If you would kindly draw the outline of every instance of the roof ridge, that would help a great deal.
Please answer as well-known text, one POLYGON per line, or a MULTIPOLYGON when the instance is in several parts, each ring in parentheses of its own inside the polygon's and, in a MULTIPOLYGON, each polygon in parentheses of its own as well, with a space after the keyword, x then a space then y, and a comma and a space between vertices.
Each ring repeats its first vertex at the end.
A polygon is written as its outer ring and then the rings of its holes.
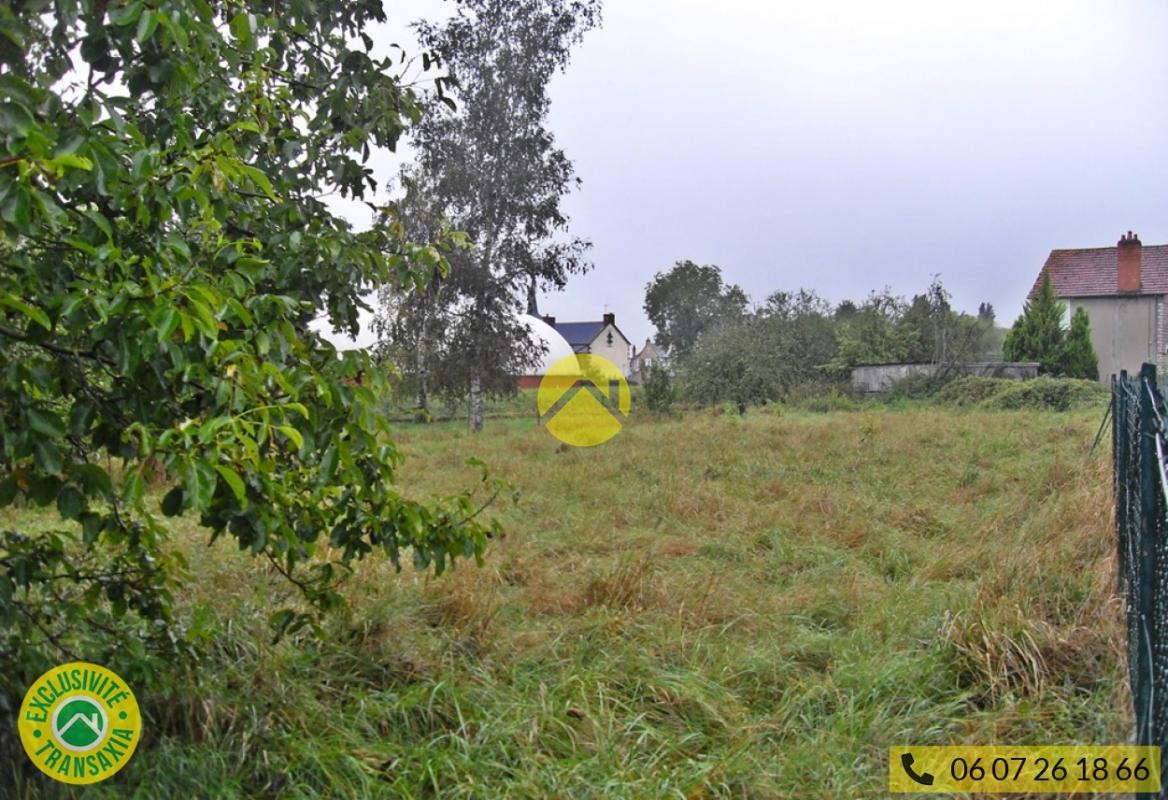
POLYGON ((1041 285, 1043 274, 1049 274, 1057 295, 1061 297, 1098 297, 1168 295, 1168 244, 1142 245, 1141 285, 1135 292, 1123 292, 1118 289, 1118 272, 1121 250, 1119 246, 1107 247, 1052 249, 1027 296, 1032 297, 1041 285))
MULTIPOLYGON (((1112 246, 1080 248, 1052 248, 1051 253, 1078 253, 1091 252, 1114 251, 1118 249, 1118 244, 1112 246)), ((1155 248, 1155 249, 1168 248, 1168 243, 1163 244, 1147 244, 1141 245, 1144 250, 1155 248)))

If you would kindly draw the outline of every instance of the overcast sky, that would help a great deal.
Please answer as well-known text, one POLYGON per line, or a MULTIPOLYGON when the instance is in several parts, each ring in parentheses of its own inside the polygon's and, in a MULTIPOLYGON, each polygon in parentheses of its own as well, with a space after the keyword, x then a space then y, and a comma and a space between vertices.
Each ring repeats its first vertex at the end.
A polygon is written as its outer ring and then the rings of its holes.
MULTIPOLYGON (((885 286, 905 296, 921 291, 938 272, 958 308, 971 311, 988 299, 1006 325, 1020 312, 1023 298, 1051 248, 1110 246, 1130 227, 1147 243, 1168 243, 1168 4, 1154 0, 1010 0, 830 0, 803 1, 606 0, 603 27, 590 33, 552 87, 551 127, 584 183, 565 203, 576 233, 593 241, 594 272, 571 280, 565 292, 541 297, 541 310, 563 320, 598 319, 606 307, 638 347, 653 332, 642 310, 645 283, 680 259, 716 264, 758 302, 777 289, 812 288, 834 302, 885 286)), ((405 21, 448 14, 451 3, 415 0, 387 6, 393 21, 377 38, 406 42, 405 21)))

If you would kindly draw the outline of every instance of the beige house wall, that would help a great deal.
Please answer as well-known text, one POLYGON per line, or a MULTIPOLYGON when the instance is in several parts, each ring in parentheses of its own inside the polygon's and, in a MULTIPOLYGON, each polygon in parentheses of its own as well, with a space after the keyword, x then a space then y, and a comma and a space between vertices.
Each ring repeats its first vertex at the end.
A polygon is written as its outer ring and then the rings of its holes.
POLYGON ((589 348, 589 352, 603 357, 611 361, 620 368, 622 374, 627 375, 629 371, 629 343, 617 329, 614 325, 606 325, 592 342, 589 348), (612 345, 607 344, 608 336, 611 332, 612 338, 612 345))
POLYGON ((1168 297, 1158 296, 1156 300, 1157 328, 1157 335, 1155 350, 1158 355, 1155 360, 1159 374, 1168 374, 1168 301, 1168 297))
POLYGON ((1153 361, 1161 371, 1165 369, 1168 341, 1168 321, 1162 296, 1063 298, 1073 315, 1075 308, 1084 307, 1090 322, 1092 342, 1098 357, 1099 379, 1104 382, 1109 381, 1111 375, 1126 369, 1130 375, 1137 373, 1144 361, 1153 361))

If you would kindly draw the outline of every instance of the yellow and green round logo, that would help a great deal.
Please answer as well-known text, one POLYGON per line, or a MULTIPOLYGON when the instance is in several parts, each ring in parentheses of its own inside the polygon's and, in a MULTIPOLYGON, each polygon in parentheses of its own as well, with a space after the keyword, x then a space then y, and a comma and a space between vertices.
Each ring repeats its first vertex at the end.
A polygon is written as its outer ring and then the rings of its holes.
POLYGON ((25 751, 40 770, 54 779, 71 784, 91 784, 107 779, 123 767, 134 752, 141 734, 141 718, 136 699, 126 684, 112 671, 92 663, 74 662, 53 668, 38 678, 25 695, 18 718, 19 733, 25 751))
POLYGON ((631 396, 629 387, 619 367, 608 359, 593 354, 579 354, 561 359, 551 366, 541 380, 536 397, 540 418, 553 436, 570 445, 584 447, 598 445, 610 439, 621 430, 630 410, 631 396))

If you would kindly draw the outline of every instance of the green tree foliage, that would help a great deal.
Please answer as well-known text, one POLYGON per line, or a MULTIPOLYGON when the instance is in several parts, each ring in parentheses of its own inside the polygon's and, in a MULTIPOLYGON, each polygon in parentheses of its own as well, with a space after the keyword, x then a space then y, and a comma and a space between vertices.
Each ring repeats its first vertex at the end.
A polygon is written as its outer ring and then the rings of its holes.
POLYGON ((951 377, 960 364, 999 356, 996 333, 989 320, 953 310, 948 292, 936 277, 925 291, 909 301, 886 290, 871 293, 861 304, 846 300, 834 307, 811 291, 775 292, 756 311, 731 314, 707 327, 688 354, 677 359, 680 382, 685 398, 702 403, 732 402, 742 405, 790 398, 794 393, 821 390, 828 384, 839 384, 856 364, 911 362, 936 364, 942 367, 924 388, 930 391, 951 377))
POLYGON ((652 411, 660 413, 670 412, 676 401, 676 388, 668 368, 658 363, 644 367, 642 371, 642 384, 646 406, 652 411))
POLYGON ((1003 344, 1003 352, 1007 360, 1038 362, 1043 372, 1057 375, 1063 372, 1063 343, 1064 333, 1062 322, 1066 312, 1066 306, 1056 298, 1049 274, 1044 272, 1037 294, 1025 303, 1023 311, 1008 333, 1003 344))
POLYGON ((903 298, 893 295, 889 289, 878 292, 874 291, 856 308, 855 312, 840 318, 837 333, 838 350, 831 364, 837 373, 843 373, 858 364, 900 363, 910 360, 910 354, 918 343, 918 332, 899 324, 909 307, 903 298))
MULTIPOLYGON (((166 625, 137 625, 132 619, 165 621, 179 567, 168 554, 165 515, 187 514, 291 578, 318 610, 341 602, 333 584, 352 561, 376 551, 440 572, 457 557, 481 557, 492 528, 478 522, 470 494, 428 505, 404 499, 392 488, 400 455, 377 411, 370 360, 361 353, 340 354, 307 327, 316 316, 355 332, 362 287, 387 282, 418 287, 445 267, 439 248, 408 243, 385 216, 369 230, 355 231, 320 201, 325 193, 364 199, 375 185, 365 161, 374 147, 392 148, 422 108, 395 75, 401 63, 374 57, 365 26, 385 19, 380 2, 337 0, 326 7, 308 0, 214 4, 199 0, 59 1, 0 6, 0 503, 56 507, 61 520, 50 530, 0 532, 0 657, 8 690, 64 653, 81 652, 116 665, 150 636, 163 643, 176 637, 166 625), (147 490, 152 477, 164 484, 160 496, 147 490)), ((287 611, 272 615, 279 629, 299 626, 309 618, 287 611)))
MULTIPOLYGON (((872 293, 854 313, 842 318, 837 314, 838 351, 831 366, 840 374, 859 364, 902 363, 929 363, 951 368, 972 361, 997 358, 999 350, 992 321, 983 315, 977 317, 953 310, 949 294, 936 275, 927 290, 907 301, 887 290, 872 293)), ((950 370, 942 369, 939 377, 944 380, 950 370)))
POLYGON ((680 361, 680 376, 685 396, 694 402, 710 405, 728 401, 736 404, 743 413, 747 406, 765 402, 775 397, 776 378, 773 372, 774 362, 767 358, 761 347, 763 320, 750 316, 724 323, 705 332, 696 347, 680 361))
POLYGON ((796 293, 778 292, 771 295, 764 306, 754 313, 731 318, 704 333, 690 354, 680 361, 681 378, 688 397, 702 403, 732 402, 741 407, 786 398, 793 390, 823 381, 823 368, 836 354, 836 340, 831 306, 813 292, 799 289, 796 293))
POLYGON ((993 309, 986 303, 981 303, 976 316, 954 310, 951 305, 951 296, 941 283, 939 276, 935 276, 924 294, 914 296, 901 323, 915 333, 916 345, 910 355, 911 360, 937 364, 948 367, 983 359, 1000 359, 1000 349, 993 323, 993 309))
POLYGON ((846 320, 855 317, 858 312, 858 308, 852 300, 845 299, 837 305, 833 313, 834 318, 838 320, 846 320))
POLYGON ((914 295, 901 317, 897 322, 908 334, 911 341, 906 360, 914 362, 941 362, 949 360, 950 337, 953 314, 949 296, 936 276, 925 293, 914 295))
MULTIPOLYGON (((451 389, 456 386, 460 397, 465 391, 465 380, 442 369, 450 361, 446 357, 447 330, 450 323, 451 292, 444 280, 447 266, 432 268, 422 289, 412 284, 387 283, 380 288, 373 327, 378 339, 375 352, 378 363, 394 365, 394 392, 410 391, 414 394, 415 421, 424 422, 430 420, 430 396, 437 393, 453 402, 456 393, 451 389)), ((416 241, 440 240, 446 228, 446 220, 430 201, 430 193, 413 185, 412 181, 424 177, 403 175, 406 195, 394 205, 394 212, 406 236, 416 241)))
POLYGON ((720 268, 713 265, 702 265, 686 260, 677 262, 670 271, 656 274, 654 278, 646 287, 644 306, 647 316, 657 330, 656 342, 668 348, 675 357, 683 358, 692 351, 703 333, 729 321, 742 317, 746 312, 748 297, 737 285, 724 285, 720 268))
POLYGON ((1067 377, 1098 380, 1098 360, 1091 340, 1089 319, 1084 308, 1080 306, 1073 312, 1070 328, 1063 342, 1061 350, 1061 373, 1067 377))
POLYGON ((452 272, 434 287, 432 297, 390 306, 381 325, 391 347, 419 355, 410 366, 417 380, 447 394, 470 394, 469 420, 472 431, 483 428, 483 394, 515 392, 515 378, 539 356, 538 346, 513 316, 536 286, 562 289, 570 275, 586 271, 587 241, 565 235, 570 223, 559 201, 578 183, 572 163, 558 147, 547 125, 550 103, 547 88, 553 76, 566 67, 571 49, 599 20, 599 0, 463 0, 455 17, 442 25, 419 24, 421 41, 441 55, 457 85, 458 110, 436 107, 415 129, 418 164, 405 170, 406 206, 423 211, 423 220, 446 217, 477 246, 451 255, 452 272))
POLYGON ((835 357, 838 347, 831 305, 812 291, 802 289, 795 292, 775 292, 758 312, 761 323, 761 339, 757 347, 759 357, 770 361, 774 384, 771 395, 775 399, 784 398, 798 387, 816 384, 824 379, 824 367, 835 357))

